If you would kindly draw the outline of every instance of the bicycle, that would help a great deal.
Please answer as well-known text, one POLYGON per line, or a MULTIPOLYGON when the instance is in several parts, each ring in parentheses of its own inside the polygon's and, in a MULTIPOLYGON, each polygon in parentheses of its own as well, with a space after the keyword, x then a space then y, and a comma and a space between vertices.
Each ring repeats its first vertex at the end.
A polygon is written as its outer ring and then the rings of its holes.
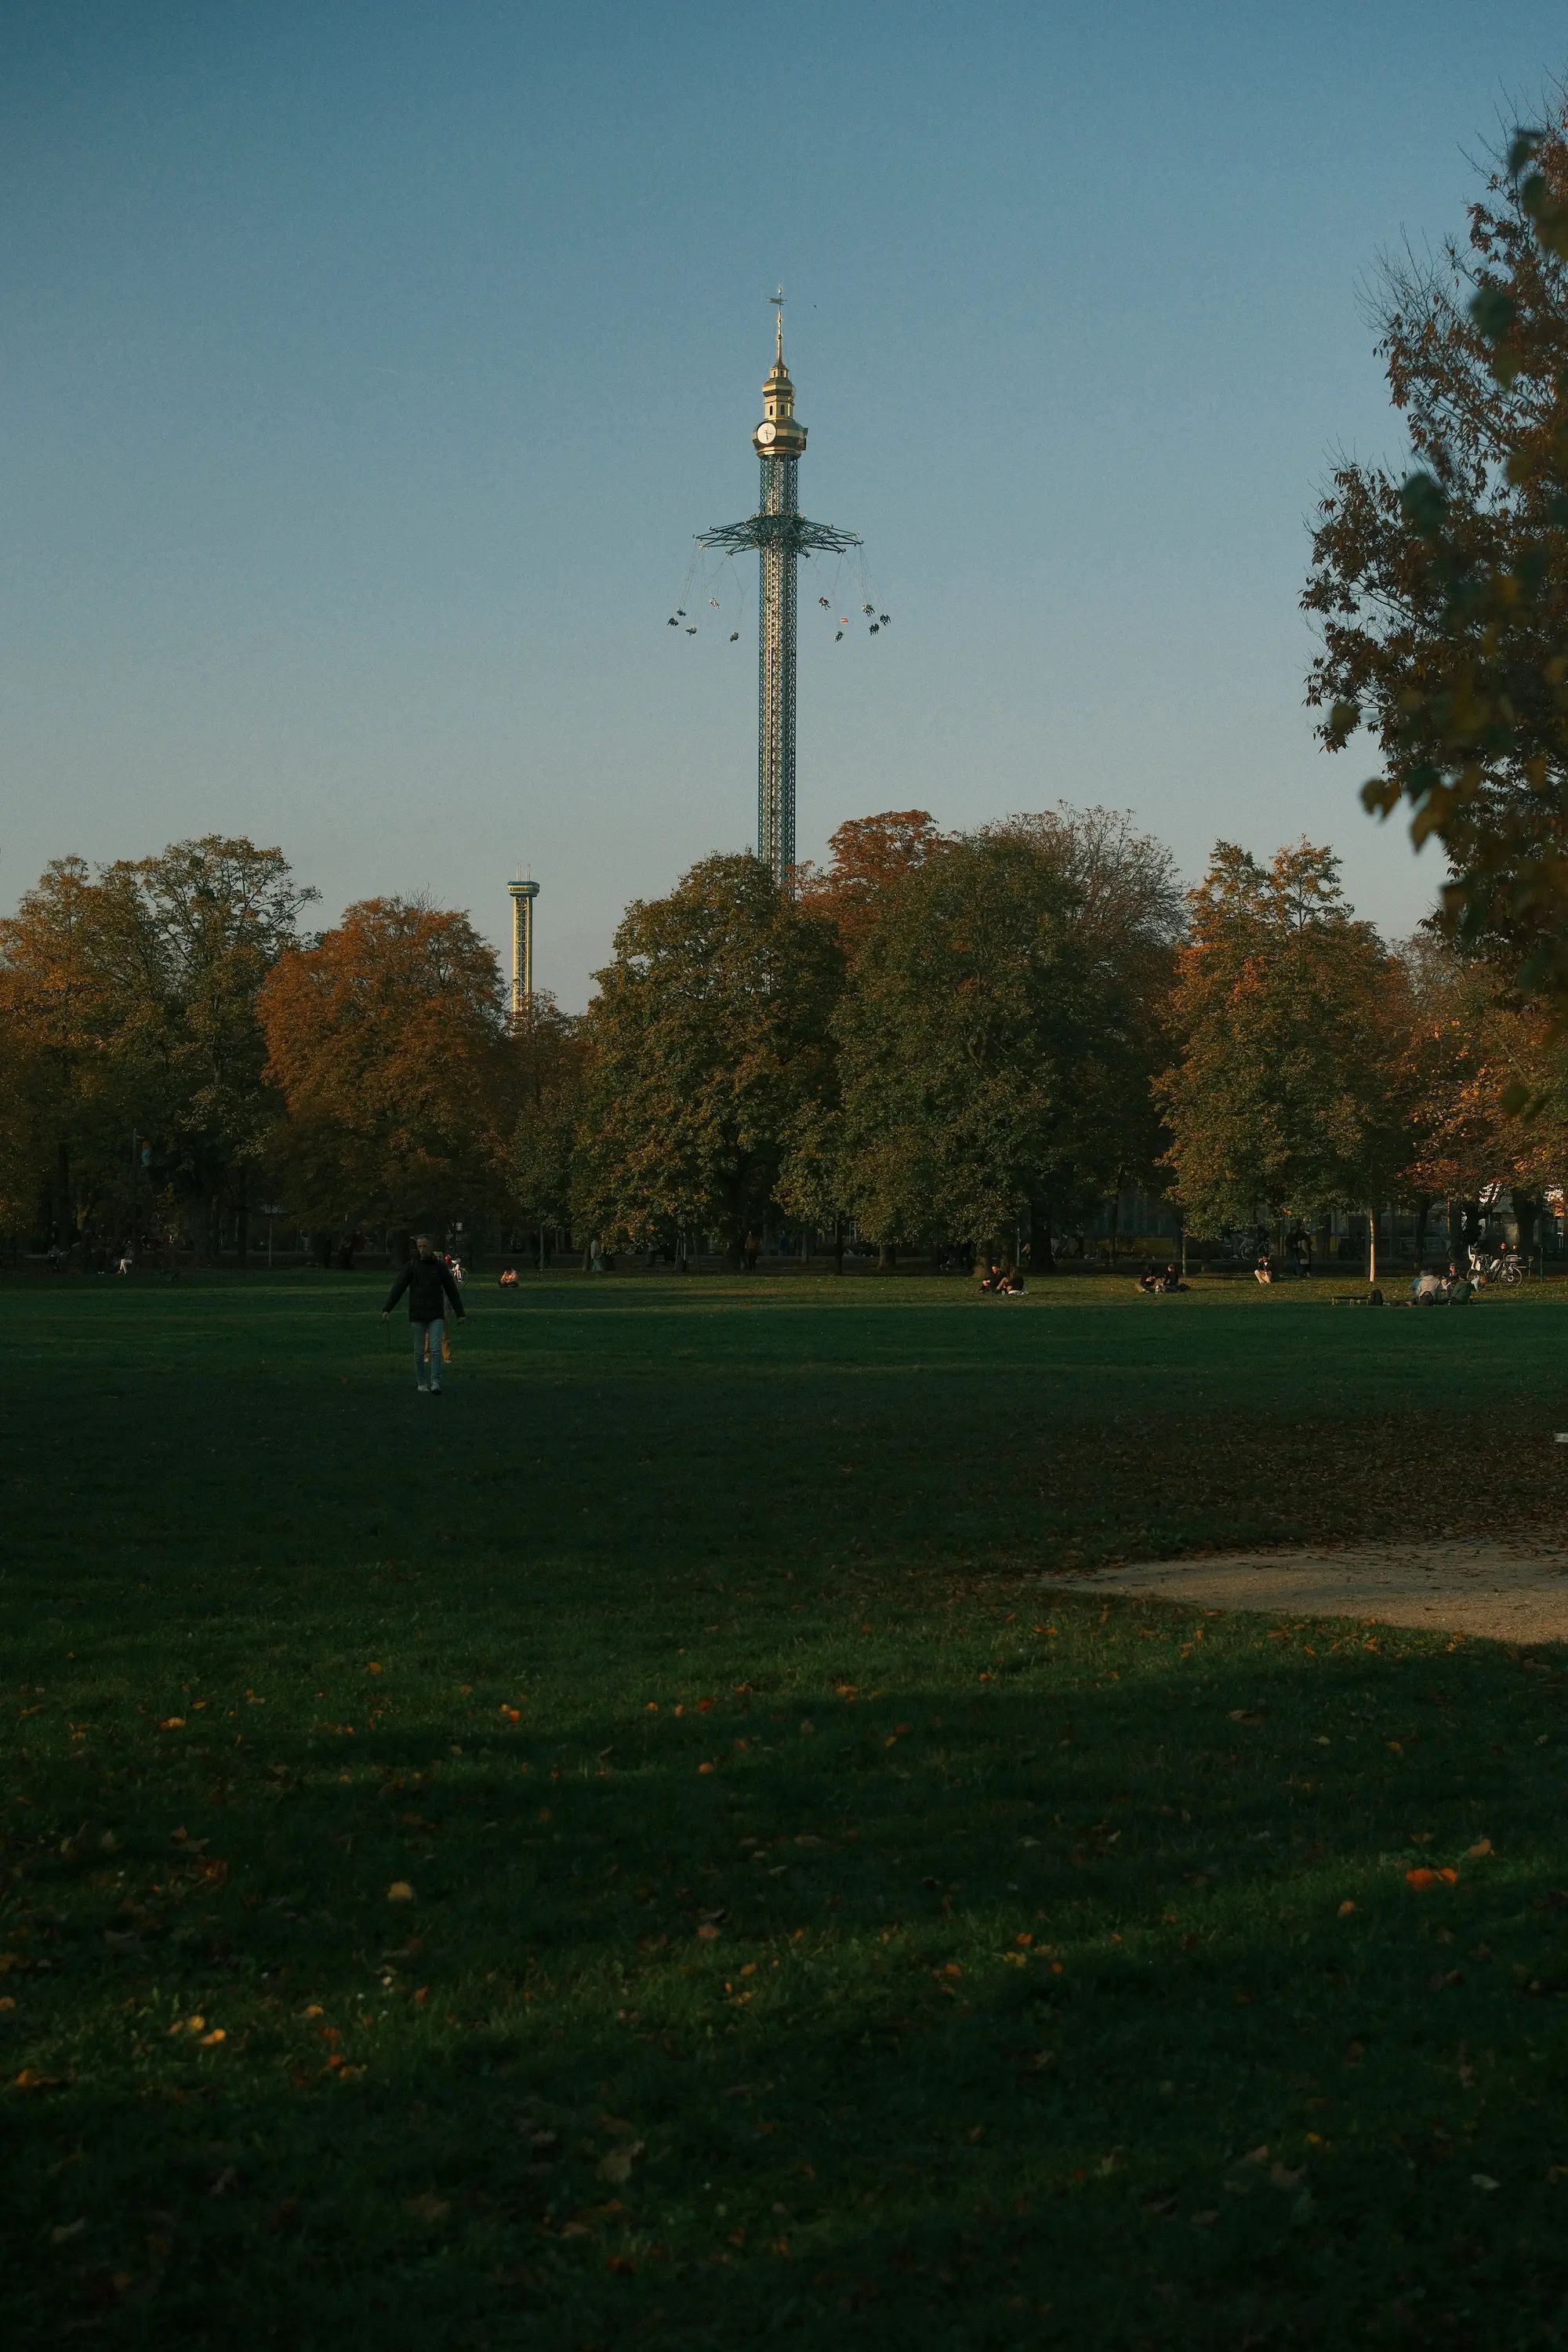
POLYGON ((1523 1261, 1518 1250, 1510 1246, 1495 1254, 1489 1254, 1483 1248, 1473 1245, 1468 1253, 1471 1279, 1479 1285, 1485 1284, 1506 1287, 1518 1286, 1522 1281, 1524 1270, 1523 1261))

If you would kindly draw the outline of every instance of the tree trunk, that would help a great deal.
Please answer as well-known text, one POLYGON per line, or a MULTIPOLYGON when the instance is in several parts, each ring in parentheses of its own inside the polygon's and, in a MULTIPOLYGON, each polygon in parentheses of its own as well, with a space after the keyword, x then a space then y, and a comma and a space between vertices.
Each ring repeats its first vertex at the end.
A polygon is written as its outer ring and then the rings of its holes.
POLYGON ((1040 1276, 1053 1275, 1056 1270, 1050 1211, 1044 1202, 1035 1202, 1030 1204, 1029 1221, 1030 1230, 1030 1255, 1029 1267, 1031 1275, 1040 1276))
POLYGON ((1417 1275, 1423 1271, 1430 1210, 1432 1203, 1431 1196, 1423 1194, 1418 1197, 1415 1242, 1415 1269, 1417 1275))
POLYGON ((896 1272, 897 1259, 897 1244, 883 1243, 879 1245, 878 1272, 890 1273, 896 1272))
POLYGON ((1512 1200, 1517 1235, 1516 1245, 1521 1257, 1528 1261, 1535 1250, 1542 1204, 1537 1197, 1513 1190, 1512 1200))
POLYGON ((836 1275, 841 1276, 843 1273, 845 1245, 843 1219, 835 1219, 833 1250, 836 1275))
POLYGON ((1479 1243, 1480 1220, 1479 1202, 1456 1200, 1448 1203, 1450 1255, 1461 1272, 1467 1267, 1469 1250, 1479 1243))
POLYGON ((198 1195, 192 1235, 194 1259, 198 1267, 211 1265, 213 1254, 213 1237, 217 1210, 216 1189, 205 1179, 198 1195))
POLYGON ((52 1240, 63 1248, 68 1249, 72 1237, 72 1221, 68 1143, 62 1138, 58 1144, 53 1202, 51 1207, 52 1240))
POLYGON ((248 1236, 249 1216, 247 1183, 242 1176, 240 1183, 239 1199, 236 1213, 236 1244, 237 1263, 243 1267, 248 1263, 248 1236))

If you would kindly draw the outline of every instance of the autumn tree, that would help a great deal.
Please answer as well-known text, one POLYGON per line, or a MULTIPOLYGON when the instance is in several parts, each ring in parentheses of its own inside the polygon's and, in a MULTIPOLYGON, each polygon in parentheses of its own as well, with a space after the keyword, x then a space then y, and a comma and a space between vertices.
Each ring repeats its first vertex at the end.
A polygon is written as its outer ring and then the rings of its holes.
POLYGON ((832 1086, 828 1021, 841 983, 842 954, 831 923, 778 889, 758 859, 745 854, 702 860, 664 899, 632 902, 616 933, 614 961, 600 972, 584 1024, 591 1063, 589 1113, 579 1166, 576 1222, 638 1245, 682 1231, 715 1231, 737 1253, 749 1228, 760 1229, 773 1203, 787 1139, 804 1108, 832 1086))
POLYGON ((1147 1155, 1153 1135, 1147 1102, 1152 1019, 1181 913, 1166 855, 1114 814, 1062 810, 947 841, 880 893, 836 1020, 842 1099, 834 1141, 841 1184, 863 1229, 887 1244, 1007 1237, 1020 1224, 1034 1233, 1036 1265, 1048 1270, 1050 1224, 1116 1184, 1120 1172, 1147 1155))
POLYGON ((1195 1233, 1212 1234, 1251 1225, 1260 1206, 1274 1214, 1316 1217, 1331 1208, 1366 1208, 1384 1192, 1400 1157, 1401 1127, 1396 1081, 1402 1039, 1389 992, 1398 970, 1370 925, 1356 920, 1344 899, 1333 853, 1307 844, 1279 851, 1267 868, 1241 848, 1217 843, 1205 881, 1191 896, 1191 935, 1179 954, 1169 1017, 1178 1058, 1155 1088, 1173 1132, 1169 1156, 1186 1218, 1195 1233))
POLYGON ((1368 807, 1385 814, 1408 803, 1414 840, 1439 839, 1455 873, 1445 903, 1468 940, 1500 946, 1526 991, 1543 989, 1568 1003, 1568 110, 1547 130, 1518 137, 1470 208, 1468 237, 1447 239, 1435 262, 1390 266, 1383 280, 1379 345, 1394 402, 1407 420, 1413 462, 1407 471, 1353 462, 1340 467, 1320 508, 1304 606, 1321 621, 1323 647, 1312 668, 1308 698, 1322 710, 1321 739, 1337 751, 1363 725, 1377 738, 1384 765, 1363 793, 1368 807))
POLYGON ((294 938, 298 912, 313 894, 296 887, 282 855, 243 840, 212 836, 174 845, 153 858, 114 863, 91 878, 80 859, 57 861, 0 932, 0 1032, 6 1041, 12 1115, 6 1125, 12 1171, 26 1162, 52 1192, 52 1228, 64 1240, 105 1201, 124 1213, 129 1129, 145 1139, 156 1184, 173 1192, 191 1217, 199 1251, 211 1247, 219 1204, 243 1205, 246 1169, 253 1163, 275 1108, 265 1082, 258 998, 268 971, 294 938))
POLYGON ((808 864, 798 871, 798 896, 803 907, 831 920, 847 954, 854 955, 874 926, 882 899, 914 868, 940 851, 948 840, 926 810, 890 811, 845 822, 830 835, 831 862, 824 868, 808 864))
POLYGON ((1445 1202, 1451 1247, 1460 1254, 1479 1237, 1483 1204, 1503 1187, 1510 1189, 1522 1246, 1531 1247, 1545 1198, 1568 1182, 1568 1062, 1548 1003, 1521 997, 1505 965, 1457 941, 1438 925, 1426 927, 1400 951, 1405 983, 1405 1156, 1395 1184, 1417 1207, 1419 1253, 1431 1205, 1445 1202))
POLYGON ((553 997, 542 991, 528 999, 521 1019, 513 1027, 512 1049, 519 1108, 510 1148, 510 1181, 514 1205, 524 1227, 570 1226, 573 1216, 573 1192, 580 1156, 587 1103, 587 1050, 581 1020, 562 1013, 553 997))
POLYGON ((105 896, 80 858, 55 860, 12 916, 0 922, 0 1214, 13 1230, 40 1221, 55 1240, 68 1245, 79 1223, 89 1221, 117 1163, 125 1163, 124 1125, 137 1115, 125 1055, 116 1050, 125 1008, 117 1002, 106 946, 105 896))
POLYGON ((393 897, 358 903, 312 946, 285 955, 268 978, 261 1000, 269 1078, 284 1108, 271 1143, 293 1209, 324 1229, 343 1230, 371 1219, 402 1231, 424 1225, 439 1234, 459 1217, 474 1230, 505 1210, 510 1195, 510 1155, 519 1105, 518 1068, 509 1038, 500 971, 493 950, 464 914, 393 897))

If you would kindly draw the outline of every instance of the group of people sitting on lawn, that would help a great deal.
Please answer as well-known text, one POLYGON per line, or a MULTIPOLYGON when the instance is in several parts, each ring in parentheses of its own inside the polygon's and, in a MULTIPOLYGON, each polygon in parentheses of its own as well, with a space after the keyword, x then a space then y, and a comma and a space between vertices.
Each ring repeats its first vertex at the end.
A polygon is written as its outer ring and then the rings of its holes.
POLYGON ((1000 1296, 1019 1297, 1026 1295, 1026 1282, 1022 1269, 1015 1267, 1010 1262, 990 1256, 980 1269, 980 1289, 982 1293, 1000 1296))
POLYGON ((1189 1286, 1181 1277, 1178 1268, 1173 1263, 1166 1265, 1162 1274, 1157 1274, 1152 1266, 1146 1265, 1135 1286, 1142 1294, 1148 1296, 1185 1292, 1189 1286))
POLYGON ((1474 1298, 1477 1286, 1468 1274, 1462 1271, 1451 1261, 1446 1276, 1431 1271, 1418 1272, 1413 1279, 1411 1288, 1411 1303, 1415 1306, 1466 1305, 1474 1298))

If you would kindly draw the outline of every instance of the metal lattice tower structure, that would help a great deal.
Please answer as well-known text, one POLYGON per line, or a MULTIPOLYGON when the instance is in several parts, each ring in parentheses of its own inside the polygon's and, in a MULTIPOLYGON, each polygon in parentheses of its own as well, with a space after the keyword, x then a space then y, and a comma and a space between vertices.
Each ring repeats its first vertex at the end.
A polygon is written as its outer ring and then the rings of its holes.
POLYGON ((711 528, 698 542, 700 548, 732 551, 754 548, 759 551, 759 738, 756 852, 781 888, 788 887, 795 863, 796 728, 796 604, 798 559, 804 551, 845 552, 862 544, 858 534, 806 520, 799 511, 797 473, 808 430, 794 415, 795 391, 783 355, 782 293, 773 298, 778 307, 776 357, 763 387, 764 414, 752 436, 762 470, 759 510, 742 522, 711 528))
POLYGON ((512 947, 511 1019, 514 1029, 521 1024, 533 993, 533 911, 540 887, 536 881, 518 877, 508 884, 512 910, 512 947))

